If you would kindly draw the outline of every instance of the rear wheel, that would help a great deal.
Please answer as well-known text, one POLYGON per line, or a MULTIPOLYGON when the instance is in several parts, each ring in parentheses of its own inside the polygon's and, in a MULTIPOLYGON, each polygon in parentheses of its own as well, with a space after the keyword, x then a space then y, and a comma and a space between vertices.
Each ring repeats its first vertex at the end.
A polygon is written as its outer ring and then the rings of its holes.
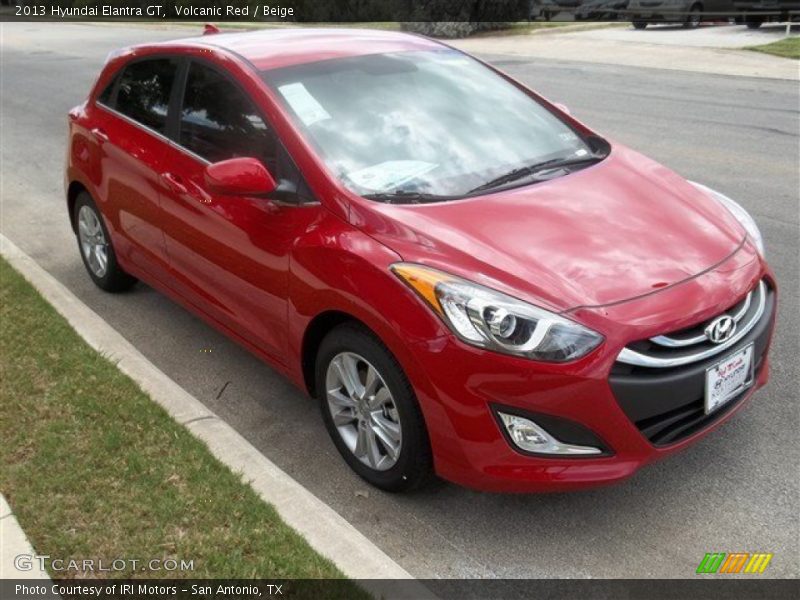
POLYGON ((109 292, 118 292, 126 290, 133 286, 137 280, 125 272, 118 264, 111 240, 100 213, 90 195, 86 192, 82 192, 77 197, 74 209, 74 221, 76 225, 76 235, 82 260, 89 275, 95 284, 102 289, 109 292))
POLYGON ((321 343, 316 360, 315 380, 325 424, 339 452, 351 468, 366 481, 379 488, 394 492, 411 490, 424 484, 432 475, 432 457, 426 428, 414 391, 396 360, 379 340, 366 329, 355 324, 344 324, 332 330, 321 343))
POLYGON ((693 4, 683 24, 683 28, 697 28, 700 24, 702 17, 702 7, 698 4, 693 4))
POLYGON ((635 20, 631 22, 633 23, 632 24, 635 29, 642 30, 646 28, 647 26, 647 22, 642 20, 635 20))

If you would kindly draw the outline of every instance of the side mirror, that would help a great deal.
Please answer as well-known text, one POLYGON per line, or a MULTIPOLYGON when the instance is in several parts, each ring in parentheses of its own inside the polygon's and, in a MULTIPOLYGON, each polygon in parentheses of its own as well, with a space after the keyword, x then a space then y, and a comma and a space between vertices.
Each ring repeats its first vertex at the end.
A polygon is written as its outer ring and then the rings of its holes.
POLYGON ((275 190, 277 186, 274 179, 267 169, 258 159, 245 157, 226 160, 208 165, 205 169, 205 180, 209 190, 213 193, 228 195, 248 195, 252 196, 269 194, 275 190))
POLYGON ((572 114, 571 113, 570 109, 565 104, 559 103, 555 103, 554 106, 562 112, 563 112, 568 115, 572 114))

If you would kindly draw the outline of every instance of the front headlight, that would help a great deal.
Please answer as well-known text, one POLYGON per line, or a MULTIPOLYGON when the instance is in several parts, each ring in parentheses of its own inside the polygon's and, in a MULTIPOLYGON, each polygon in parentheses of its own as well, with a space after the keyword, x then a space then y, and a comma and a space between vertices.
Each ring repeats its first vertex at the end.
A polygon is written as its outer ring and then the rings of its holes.
POLYGON ((696 182, 689 181, 695 187, 707 193, 714 198, 728 210, 742 225, 757 248, 762 257, 766 255, 762 236, 759 229, 754 220, 746 210, 736 202, 723 194, 696 182))
POLYGON ((494 290, 437 270, 411 263, 398 263, 391 266, 394 273, 422 297, 460 339, 475 346, 540 361, 563 362, 580 358, 598 346, 604 340, 601 335, 568 319, 494 290))

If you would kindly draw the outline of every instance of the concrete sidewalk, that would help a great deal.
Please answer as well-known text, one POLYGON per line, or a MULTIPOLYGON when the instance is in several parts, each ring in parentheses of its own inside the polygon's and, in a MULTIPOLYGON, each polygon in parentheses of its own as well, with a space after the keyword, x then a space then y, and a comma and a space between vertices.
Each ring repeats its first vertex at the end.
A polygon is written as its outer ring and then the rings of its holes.
POLYGON ((11 510, 4 496, 0 493, 0 579, 28 579, 49 581, 49 577, 46 571, 40 568, 40 564, 32 558, 35 554, 34 550, 11 510), (16 566, 16 558, 23 554, 26 558, 25 563, 30 562, 31 570, 19 570, 16 566))
POLYGON ((511 36, 479 37, 450 41, 451 45, 471 53, 495 55, 515 55, 536 58, 675 70, 734 76, 754 77, 800 81, 800 61, 740 49, 699 47, 643 42, 641 32, 630 30, 612 29, 594 31, 511 36))

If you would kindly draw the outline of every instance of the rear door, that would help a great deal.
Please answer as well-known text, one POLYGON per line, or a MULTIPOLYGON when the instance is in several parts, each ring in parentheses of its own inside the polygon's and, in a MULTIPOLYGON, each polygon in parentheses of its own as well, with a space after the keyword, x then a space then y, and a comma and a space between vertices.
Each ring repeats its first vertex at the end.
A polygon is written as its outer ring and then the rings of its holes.
POLYGON ((287 331, 287 297, 289 258, 292 242, 319 217, 321 208, 314 200, 291 159, 254 103, 232 77, 205 61, 191 60, 183 77, 185 87, 177 116, 176 143, 167 150, 162 178, 168 190, 162 198, 165 240, 177 290, 217 320, 279 362, 285 360, 287 331), (236 157, 259 158, 276 180, 288 182, 299 190, 292 202, 281 202, 262 197, 230 196, 210 193, 205 182, 204 175, 206 165, 236 157))
POLYGON ((178 60, 168 57, 156 57, 136 60, 126 65, 97 99, 93 116, 91 134, 96 144, 102 178, 99 196, 102 211, 115 236, 114 240, 117 251, 126 260, 155 277, 163 280, 169 277, 169 268, 163 236, 160 229, 160 204, 161 175, 166 150, 169 144, 167 128, 169 107, 175 100, 178 60))

